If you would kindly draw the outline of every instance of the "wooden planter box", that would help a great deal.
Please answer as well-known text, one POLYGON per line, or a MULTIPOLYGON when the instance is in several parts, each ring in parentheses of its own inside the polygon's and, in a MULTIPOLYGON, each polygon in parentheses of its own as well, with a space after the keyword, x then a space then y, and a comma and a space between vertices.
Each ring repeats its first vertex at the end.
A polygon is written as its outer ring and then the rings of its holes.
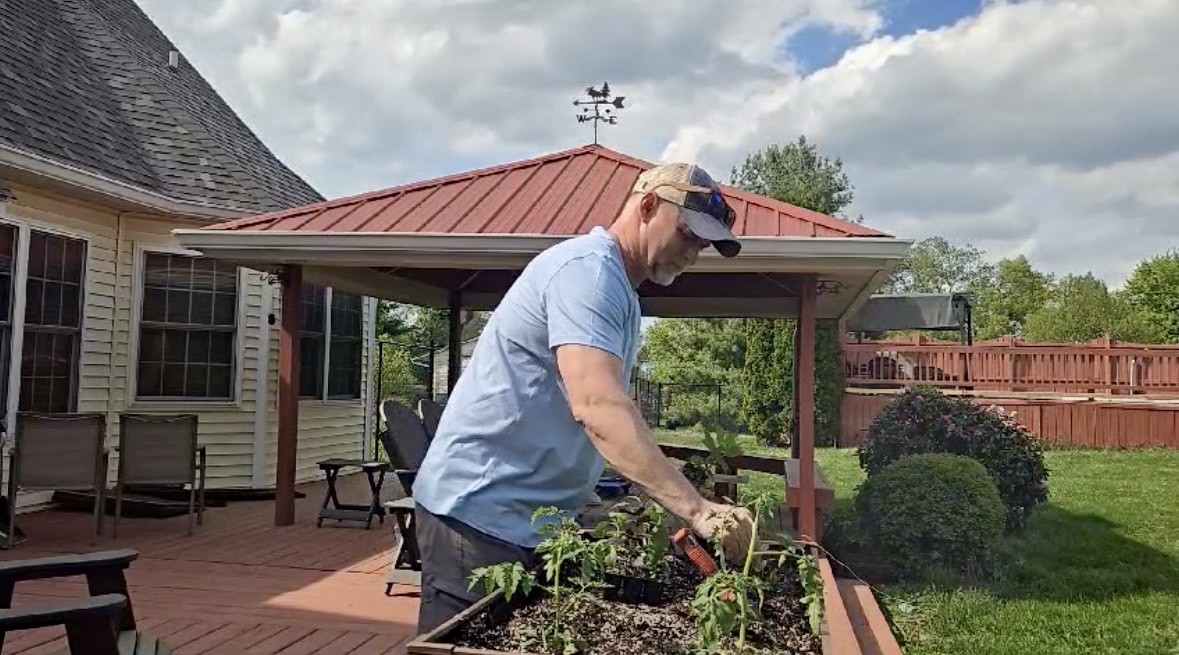
MULTIPOLYGON (((450 640, 458 628, 484 612, 505 615, 516 603, 525 601, 523 597, 510 604, 504 600, 500 591, 483 598, 474 605, 432 631, 417 637, 407 644, 407 653, 411 655, 488 655, 504 652, 455 646, 450 640)), ((864 655, 865 652, 858 641, 830 564, 826 557, 820 554, 819 559, 820 570, 824 587, 824 617, 820 632, 823 655, 864 655)), ((537 655, 541 654, 523 653, 518 655, 537 655)), ((532 593, 543 593, 538 590, 532 593)))

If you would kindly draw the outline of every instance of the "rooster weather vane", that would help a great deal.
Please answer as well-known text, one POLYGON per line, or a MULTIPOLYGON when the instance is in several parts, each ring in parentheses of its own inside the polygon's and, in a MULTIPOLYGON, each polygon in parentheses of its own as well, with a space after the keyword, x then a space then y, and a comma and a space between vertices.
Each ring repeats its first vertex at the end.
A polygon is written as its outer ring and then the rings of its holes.
POLYGON ((607 82, 604 82, 600 91, 592 86, 585 88, 590 100, 577 100, 573 102, 574 106, 582 106, 582 113, 575 116, 579 123, 592 122, 594 129, 594 144, 598 145, 598 122, 604 122, 611 124, 617 124, 617 114, 614 110, 623 109, 624 96, 610 97, 610 88, 607 82))

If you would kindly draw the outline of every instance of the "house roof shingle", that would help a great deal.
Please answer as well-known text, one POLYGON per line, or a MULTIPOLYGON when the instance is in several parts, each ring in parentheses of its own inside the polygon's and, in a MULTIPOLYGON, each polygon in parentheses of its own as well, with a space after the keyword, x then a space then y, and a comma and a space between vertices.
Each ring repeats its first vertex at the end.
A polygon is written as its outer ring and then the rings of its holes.
MULTIPOLYGON (((203 230, 354 233, 409 233, 571 236, 588 232, 592 227, 609 225, 623 205, 641 171, 654 165, 595 144, 540 157, 262 215, 209 226, 203 230)), ((722 190, 737 214, 733 232, 744 237, 879 237, 888 235, 862 225, 722 185, 722 190)))
POLYGON ((275 211, 321 201, 323 197, 278 159, 244 123, 182 55, 178 68, 169 67, 169 53, 177 49, 133 0, 0 0, 0 143, 26 151, 180 201, 254 213, 275 211))

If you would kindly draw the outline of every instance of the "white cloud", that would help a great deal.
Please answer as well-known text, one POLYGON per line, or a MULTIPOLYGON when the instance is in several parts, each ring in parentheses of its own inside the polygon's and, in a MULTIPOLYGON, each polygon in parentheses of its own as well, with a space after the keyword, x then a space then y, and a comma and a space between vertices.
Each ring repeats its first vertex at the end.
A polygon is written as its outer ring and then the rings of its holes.
POLYGON ((272 148, 328 196, 343 195, 580 145, 591 140, 590 127, 574 122, 572 101, 586 86, 607 80, 627 100, 618 125, 603 127, 602 143, 643 158, 699 158, 720 179, 751 150, 806 134, 826 153, 841 158, 858 191, 851 215, 862 213, 870 225, 910 238, 937 234, 974 243, 996 257, 1022 252, 1055 273, 1093 271, 1117 283, 1138 259, 1173 245, 1179 233, 1179 92, 1163 68, 1179 57, 1179 4, 1171 0, 1034 0, 986 3, 980 15, 945 28, 895 38, 878 34, 884 22, 876 0, 747 0, 738 4, 624 0, 566 3, 543 0, 454 0, 429 2, 350 0, 222 1, 215 5, 141 0, 147 10, 272 148), (830 67, 802 77, 782 49, 787 37, 810 24, 857 35, 863 42, 830 67))
POLYGON ((785 83, 772 104, 736 144, 724 135, 705 142, 688 126, 670 147, 676 155, 712 162, 731 161, 749 149, 805 132, 825 151, 842 157, 858 192, 852 214, 863 213, 870 225, 915 238, 939 234, 985 247, 994 258, 1025 252, 1040 266, 1061 274, 1091 270, 1118 285, 1139 259, 1174 245, 1179 221, 1179 89, 1169 83, 1166 67, 1179 56, 1179 4, 1165 0, 1138 0, 1127 3, 1054 1, 991 4, 978 16, 942 30, 874 40, 848 52, 839 63, 802 80, 785 83))

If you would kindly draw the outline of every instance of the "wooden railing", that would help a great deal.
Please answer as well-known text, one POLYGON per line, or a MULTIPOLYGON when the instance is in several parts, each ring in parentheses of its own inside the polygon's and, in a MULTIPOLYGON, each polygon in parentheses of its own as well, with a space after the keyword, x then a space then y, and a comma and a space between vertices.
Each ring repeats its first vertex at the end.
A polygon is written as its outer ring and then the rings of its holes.
POLYGON ((912 341, 849 342, 843 345, 848 388, 899 388, 920 385, 981 391, 1040 392, 1117 395, 1179 396, 1179 347, 1120 343, 1105 338, 1086 344, 1063 344, 1028 342, 1009 338, 970 345, 934 341, 920 337, 912 341))

